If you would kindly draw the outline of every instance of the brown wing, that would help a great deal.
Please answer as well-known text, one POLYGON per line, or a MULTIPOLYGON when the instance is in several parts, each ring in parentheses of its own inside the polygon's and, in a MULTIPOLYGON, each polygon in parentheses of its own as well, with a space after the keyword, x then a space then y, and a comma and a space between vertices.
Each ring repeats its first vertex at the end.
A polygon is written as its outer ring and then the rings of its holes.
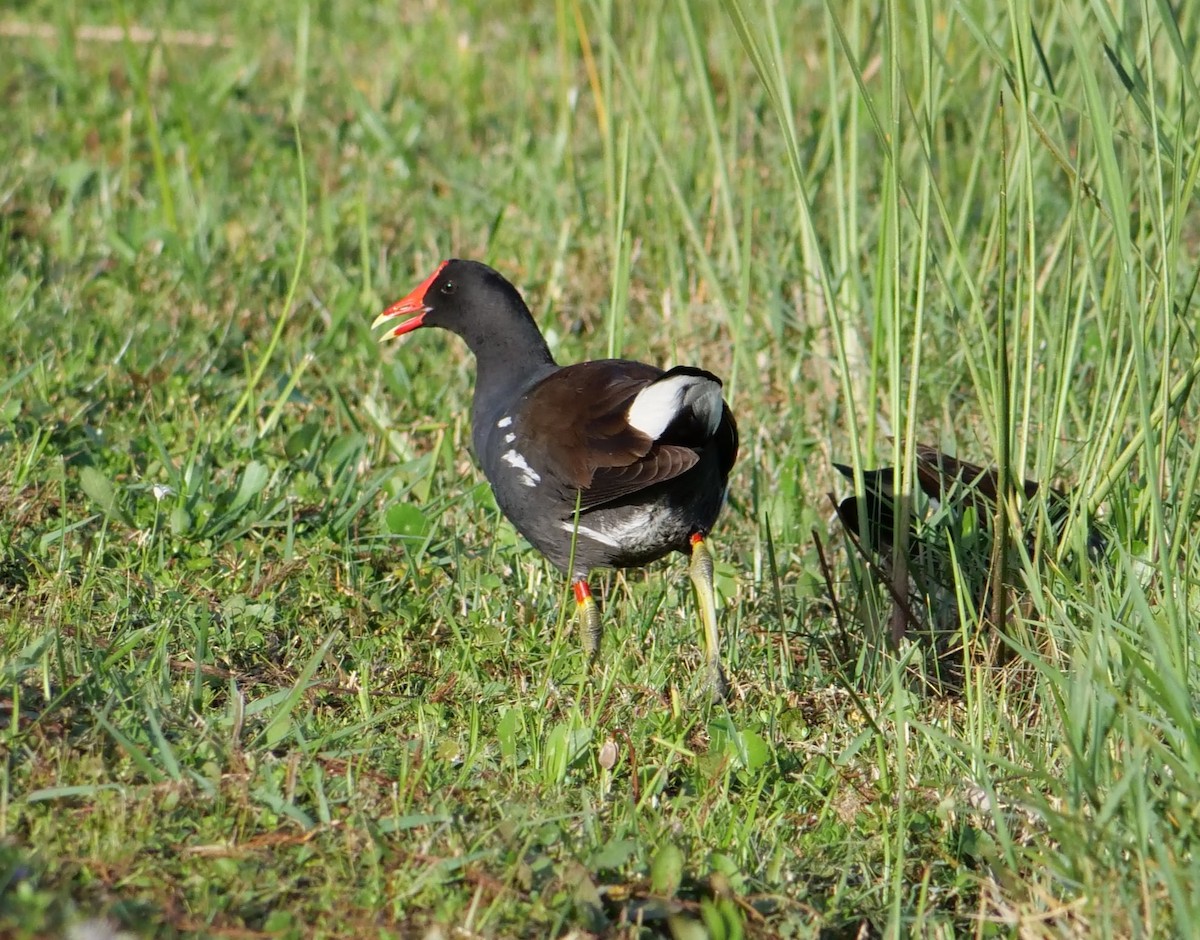
MULTIPOLYGON (((917 484, 927 496, 940 502, 952 498, 959 507, 971 506, 975 509, 979 526, 989 527, 994 512, 998 490, 998 471, 992 467, 983 467, 951 457, 930 446, 918 444, 916 458, 917 484)), ((879 516, 881 532, 893 535, 894 521, 888 513, 894 505, 894 490, 898 476, 892 467, 864 472, 865 507, 872 518, 879 516)), ((1070 496, 1067 491, 1049 486, 1045 491, 1048 517, 1055 534, 1059 537, 1070 510, 1070 496)), ((855 497, 849 497, 839 505, 837 511, 844 523, 857 532, 863 507, 855 497)), ((1102 554, 1107 546, 1104 537, 1095 527, 1089 526, 1087 541, 1089 552, 1095 555, 1102 554)), ((1022 488, 1027 500, 1032 500, 1043 488, 1036 480, 1022 480, 1022 488)), ((853 468, 835 462, 834 467, 847 478, 853 479, 853 468)))
POLYGON ((682 475, 699 461, 699 455, 692 449, 671 445, 655 445, 645 457, 624 467, 606 467, 597 469, 590 486, 583 490, 581 498, 581 511, 593 508, 682 475))
MULTIPOLYGON (((960 498, 968 494, 972 496, 977 509, 985 509, 985 504, 980 502, 980 498, 993 508, 998 495, 999 479, 997 470, 992 467, 985 468, 949 456, 928 445, 917 445, 916 469, 919 486, 931 498, 943 500, 949 492, 957 487, 960 498)), ((1040 485, 1035 481, 1025 479, 1022 483, 1026 499, 1032 499, 1037 493, 1040 485)))
POLYGON ((581 508, 590 509, 681 475, 697 463, 699 455, 693 448, 657 442, 628 423, 628 410, 637 393, 664 375, 664 371, 646 364, 623 360, 600 360, 564 367, 536 387, 523 401, 523 426, 545 460, 547 470, 568 489, 581 491, 581 508))

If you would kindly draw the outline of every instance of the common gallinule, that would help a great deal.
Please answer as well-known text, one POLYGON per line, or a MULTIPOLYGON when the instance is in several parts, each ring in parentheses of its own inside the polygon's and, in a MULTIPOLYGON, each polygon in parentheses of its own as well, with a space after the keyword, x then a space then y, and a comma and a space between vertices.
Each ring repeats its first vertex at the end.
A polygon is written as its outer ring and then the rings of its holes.
MULTIPOLYGON (((915 456, 916 485, 937 506, 950 505, 959 513, 974 510, 977 525, 986 528, 995 512, 999 483, 998 471, 991 467, 982 467, 947 455, 933 447, 917 444, 915 456)), ((850 496, 837 504, 837 514, 844 524, 858 536, 869 539, 869 546, 877 551, 890 549, 894 540, 896 508, 895 496, 899 483, 897 468, 886 467, 875 470, 864 470, 864 492, 862 497, 850 496), (861 525, 864 510, 870 521, 866 527, 861 525)), ((1070 494, 1060 489, 1049 487, 1046 496, 1047 517, 1056 541, 1060 537, 1070 512, 1070 494)), ((1021 480, 1021 488, 1027 501, 1033 500, 1042 489, 1038 481, 1021 480)), ((1093 529, 1088 529, 1088 551, 1103 550, 1103 538, 1093 529)), ((854 480, 853 467, 834 462, 833 466, 847 479, 854 480)), ((916 530, 910 529, 910 539, 916 530)))
MULTIPOLYGON (((930 599, 935 622, 956 619, 955 570, 974 584, 977 603, 982 601, 991 564, 991 529, 999 487, 999 471, 954 458, 928 445, 917 445, 914 464, 917 489, 926 497, 931 511, 923 514, 915 502, 910 503, 906 559, 908 574, 919 594, 930 599)), ((836 512, 845 527, 862 541, 863 546, 883 558, 886 567, 892 553, 900 511, 897 499, 900 477, 895 467, 863 471, 863 493, 846 497, 836 504, 836 512)), ((1061 539, 1070 511, 1071 495, 1051 486, 1045 490, 1045 505, 1052 543, 1061 539)), ((1086 551, 1094 557, 1104 553, 1105 539, 1094 526, 1088 526, 1086 551)), ((1019 481, 1027 505, 1044 489, 1036 480, 1019 481)), ((1035 548, 1033 525, 1027 525, 1025 549, 1032 554, 1035 548)), ((834 462, 834 467, 846 478, 854 480, 853 467, 834 462)), ((893 638, 898 640, 902 634, 899 619, 893 625, 893 638)))
POLYGON ((472 411, 472 445, 502 512, 535 548, 572 579, 585 646, 593 659, 600 648, 600 614, 587 579, 592 568, 640 567, 677 550, 690 555, 690 573, 698 599, 710 684, 715 696, 724 697, 728 688, 719 657, 712 557, 705 540, 724 502, 729 474, 739 446, 736 425, 716 375, 683 365, 666 371, 644 363, 612 358, 559 367, 517 289, 494 269, 475 261, 447 260, 409 294, 386 309, 372 325, 390 324, 381 341, 424 327, 443 327, 464 339, 477 360, 477 374, 472 411))

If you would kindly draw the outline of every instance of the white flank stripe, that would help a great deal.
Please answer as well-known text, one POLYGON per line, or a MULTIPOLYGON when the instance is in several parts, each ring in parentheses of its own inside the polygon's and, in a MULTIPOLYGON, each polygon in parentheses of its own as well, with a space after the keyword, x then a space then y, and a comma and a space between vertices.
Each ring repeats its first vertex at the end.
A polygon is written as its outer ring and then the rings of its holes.
POLYGON ((621 548, 620 543, 614 539, 599 531, 583 525, 576 527, 574 523, 570 521, 565 521, 560 524, 560 528, 571 534, 577 533, 581 537, 585 537, 610 547, 615 548, 621 548))
POLYGON ((505 443, 511 443, 516 440, 516 435, 511 432, 505 435, 505 443))
POLYGON ((708 434, 715 433, 722 413, 720 385, 704 377, 684 374, 658 381, 646 387, 636 396, 627 413, 628 424, 656 441, 682 411, 690 407, 698 416, 707 419, 708 434))
POLYGON ((561 528, 569 533, 578 532, 579 536, 584 537, 614 548, 621 548, 632 538, 637 542, 637 535, 653 527, 655 516, 653 512, 646 510, 631 516, 620 525, 607 527, 604 531, 582 525, 576 527, 574 519, 559 523, 561 528))
POLYGON ((514 449, 510 449, 502 455, 502 460, 514 468, 522 472, 522 481, 526 486, 534 487, 540 482, 541 478, 539 474, 533 470, 523 456, 514 449))
POLYGON ((497 428, 503 428, 507 427, 511 425, 513 420, 511 416, 505 416, 500 419, 497 423, 497 428))

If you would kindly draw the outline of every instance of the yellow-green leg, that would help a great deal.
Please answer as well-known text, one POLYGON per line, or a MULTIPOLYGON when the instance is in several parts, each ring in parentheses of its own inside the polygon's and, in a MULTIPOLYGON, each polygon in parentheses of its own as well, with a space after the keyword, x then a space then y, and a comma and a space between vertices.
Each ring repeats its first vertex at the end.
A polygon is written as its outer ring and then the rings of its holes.
POLYGON ((601 632, 601 617, 599 608, 592 594, 587 579, 578 579, 573 585, 579 619, 582 645, 587 654, 589 666, 595 663, 599 653, 601 632))
POLYGON ((703 636, 709 683, 714 701, 722 701, 728 696, 729 686, 720 661, 719 643, 714 582, 714 563, 703 534, 698 532, 691 536, 691 557, 689 572, 696 594, 703 630, 703 636))

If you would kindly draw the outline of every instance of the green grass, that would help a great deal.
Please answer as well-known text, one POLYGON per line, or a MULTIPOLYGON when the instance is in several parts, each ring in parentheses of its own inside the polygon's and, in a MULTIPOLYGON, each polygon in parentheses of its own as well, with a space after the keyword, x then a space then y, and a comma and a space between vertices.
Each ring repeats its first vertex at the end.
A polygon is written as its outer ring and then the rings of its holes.
POLYGON ((57 4, 32 0, 0 16, 0 868, 0 935, 40 938, 92 916, 145 936, 502 936, 1188 936, 1200 933, 1200 695, 1196 283, 1200 15, 1192 4, 1005 4, 666 2, 651 15, 612 0, 474 4, 57 4), (600 670, 584 674, 566 583, 502 519, 467 450, 472 360, 453 337, 421 332, 381 351, 367 328, 376 313, 450 255, 487 259, 520 286, 561 361, 615 354, 702 365, 726 377, 744 445, 717 537, 726 663, 738 693, 727 707, 707 704, 695 614, 682 558, 602 580, 606 627, 600 670), (880 638, 884 596, 831 522, 832 459, 904 466, 915 441, 1073 488, 1075 524, 1063 549, 1011 553, 1004 640, 963 614, 963 680, 950 695, 924 688, 920 645, 890 651, 880 638), (1083 516, 1098 509, 1110 541, 1104 562, 1085 561, 1083 516))

